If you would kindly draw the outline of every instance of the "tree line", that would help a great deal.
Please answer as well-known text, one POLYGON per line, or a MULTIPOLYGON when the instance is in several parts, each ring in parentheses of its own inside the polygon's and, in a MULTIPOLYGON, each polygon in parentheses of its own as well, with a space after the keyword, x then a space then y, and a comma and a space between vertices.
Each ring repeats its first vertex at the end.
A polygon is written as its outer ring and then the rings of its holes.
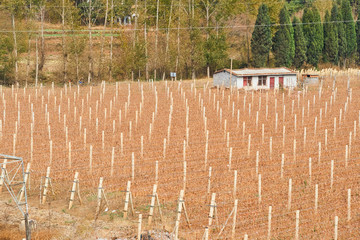
POLYGON ((339 0, 334 2, 330 11, 326 10, 324 20, 321 19, 319 10, 310 3, 304 8, 301 20, 295 16, 291 18, 288 8, 286 5, 280 10, 279 17, 279 24, 271 24, 268 8, 266 4, 262 4, 259 8, 257 17, 251 41, 252 63, 254 67, 262 67, 270 65, 270 58, 273 58, 275 66, 294 67, 299 69, 308 66, 317 68, 320 63, 329 63, 336 66, 345 68, 350 64, 354 64, 360 55, 360 22, 354 20, 351 4, 349 0, 339 0), (272 35, 272 30, 276 33, 272 35))
POLYGON ((329 63, 339 66, 346 66, 354 63, 358 56, 360 34, 353 18, 357 13, 358 0, 337 0, 322 21, 315 3, 321 3, 326 0, 285 0, 267 1, 265 5, 263 0, 73 0, 0 0, 0 84, 11 84, 15 82, 37 84, 44 81, 67 82, 90 82, 104 80, 127 80, 168 79, 171 72, 177 72, 177 78, 187 79, 211 76, 214 71, 229 66, 232 58, 234 68, 272 66, 303 67, 316 66, 320 63, 329 63), (125 17, 131 23, 123 25, 125 17))

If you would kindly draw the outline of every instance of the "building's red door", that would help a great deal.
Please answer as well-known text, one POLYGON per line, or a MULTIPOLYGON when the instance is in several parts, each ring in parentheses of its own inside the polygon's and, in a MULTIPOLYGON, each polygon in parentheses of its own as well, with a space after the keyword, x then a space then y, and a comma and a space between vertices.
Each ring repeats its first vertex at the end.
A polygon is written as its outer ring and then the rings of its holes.
POLYGON ((270 77, 270 88, 273 89, 275 84, 275 78, 274 77, 270 77))
POLYGON ((283 77, 279 77, 279 84, 282 88, 283 85, 283 82, 284 78, 283 77))
POLYGON ((244 78, 243 83, 243 87, 247 86, 247 79, 244 78))

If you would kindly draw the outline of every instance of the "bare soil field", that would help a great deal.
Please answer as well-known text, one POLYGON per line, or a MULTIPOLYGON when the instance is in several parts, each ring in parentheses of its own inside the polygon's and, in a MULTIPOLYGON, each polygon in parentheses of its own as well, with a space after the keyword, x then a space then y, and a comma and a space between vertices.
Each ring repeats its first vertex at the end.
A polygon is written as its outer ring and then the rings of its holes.
MULTIPOLYGON (((323 80, 322 88, 312 87, 305 89, 270 91, 249 91, 211 88, 212 83, 207 81, 106 83, 100 85, 55 87, 48 86, 25 88, 0 88, 0 110, 1 130, 0 153, 22 157, 25 165, 31 163, 28 191, 29 215, 39 223, 36 232, 48 230, 48 235, 38 239, 133 238, 137 236, 139 214, 142 214, 141 232, 162 231, 174 238, 177 233, 179 239, 241 239, 246 235, 252 239, 333 239, 360 239, 360 192, 359 123, 360 85, 356 74, 350 75, 350 92, 347 88, 348 75, 338 75, 333 90, 333 78, 328 73, 323 80), (76 193, 72 209, 68 209, 75 172, 79 172, 79 184, 82 200, 81 206, 76 193), (156 202, 152 222, 148 225, 154 183, 162 214, 161 221, 156 202), (128 181, 131 181, 131 191, 134 213, 130 205, 125 219, 124 212, 128 181), (48 166, 52 187, 48 185, 45 203, 41 203, 48 166), (180 190, 184 190, 184 205, 187 209, 178 209, 180 190), (98 200, 98 184, 103 177, 103 196, 98 200), (178 232, 176 228, 177 214, 180 218, 178 232), (96 214, 99 200, 101 204, 100 211, 96 214)), ((20 224, 20 213, 16 212, 7 191, 3 188, 0 199, 13 209, 10 215, 18 216, 9 222, 0 220, 0 224, 20 224)))

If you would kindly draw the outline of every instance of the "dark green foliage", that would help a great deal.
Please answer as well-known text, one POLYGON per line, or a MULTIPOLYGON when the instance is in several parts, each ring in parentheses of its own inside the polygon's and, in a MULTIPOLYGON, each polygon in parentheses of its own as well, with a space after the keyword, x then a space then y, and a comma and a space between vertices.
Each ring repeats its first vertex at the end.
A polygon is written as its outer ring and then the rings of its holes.
POLYGON ((290 18, 289 13, 286 7, 281 9, 279 17, 280 19, 280 25, 274 37, 273 42, 273 50, 275 58, 275 62, 276 66, 283 66, 290 67, 292 64, 295 49, 293 35, 294 31, 291 22, 290 18))
POLYGON ((226 63, 228 59, 227 49, 228 47, 226 41, 226 35, 224 32, 220 32, 217 37, 216 34, 210 35, 209 39, 205 42, 205 49, 204 47, 206 61, 209 65, 212 72, 218 69, 224 68, 226 63))
POLYGON ((345 34, 343 20, 341 12, 339 11, 338 13, 337 22, 338 42, 338 60, 341 61, 345 59, 346 57, 347 42, 345 34))
POLYGON ((12 58, 13 44, 12 38, 7 35, 3 34, 1 35, 0 36, 0 83, 3 84, 10 84, 13 79, 14 69, 14 62, 12 58))
POLYGON ((304 11, 303 17, 302 19, 304 35, 306 40, 307 48, 307 63, 317 67, 322 52, 323 46, 323 33, 320 15, 318 10, 315 8, 306 8, 304 11))
POLYGON ((324 32, 324 45, 323 56, 324 62, 331 62, 336 64, 337 63, 338 51, 338 38, 336 24, 331 22, 331 17, 328 11, 327 10, 325 15, 324 32))
POLYGON ((357 37, 356 35, 357 42, 357 46, 358 58, 360 55, 360 22, 358 21, 357 20, 356 27, 356 33, 357 37))
POLYGON ((357 46, 356 36, 355 25, 349 0, 343 0, 341 6, 342 16, 344 23, 344 30, 346 38, 346 44, 347 42, 346 49, 346 58, 350 58, 356 52, 357 46))
POLYGON ((326 60, 327 60, 334 64, 337 64, 339 59, 339 42, 338 25, 337 20, 338 22, 338 9, 337 4, 333 4, 331 11, 330 22, 332 22, 325 27, 324 25, 324 34, 325 36, 325 28, 329 29, 326 31, 331 31, 331 33, 327 36, 329 36, 328 41, 328 43, 326 39, 328 39, 324 36, 325 40, 324 52, 324 56, 326 56, 326 60), (332 39, 332 33, 336 36, 332 39))
POLYGON ((295 50, 295 54, 293 64, 296 68, 301 68, 306 60, 306 44, 302 28, 300 20, 298 18, 294 17, 293 21, 294 29, 294 36, 295 50))
POLYGON ((252 34, 251 45, 251 49, 253 61, 253 65, 256 67, 261 67, 265 66, 268 59, 270 49, 271 49, 272 42, 271 38, 270 19, 267 5, 263 4, 259 8, 257 18, 255 24, 254 30, 252 34))

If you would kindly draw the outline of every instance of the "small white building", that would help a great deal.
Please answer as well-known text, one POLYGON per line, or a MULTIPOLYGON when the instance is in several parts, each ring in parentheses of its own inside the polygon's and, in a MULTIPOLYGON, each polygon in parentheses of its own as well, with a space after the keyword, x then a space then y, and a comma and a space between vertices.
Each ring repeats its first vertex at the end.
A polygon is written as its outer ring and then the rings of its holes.
POLYGON ((229 87, 231 86, 239 88, 243 88, 247 90, 268 89, 277 89, 280 87, 289 88, 293 88, 297 86, 297 74, 296 72, 284 67, 280 68, 263 68, 251 69, 249 68, 232 70, 228 69, 225 69, 215 72, 213 76, 213 80, 214 86, 219 87, 229 87))

